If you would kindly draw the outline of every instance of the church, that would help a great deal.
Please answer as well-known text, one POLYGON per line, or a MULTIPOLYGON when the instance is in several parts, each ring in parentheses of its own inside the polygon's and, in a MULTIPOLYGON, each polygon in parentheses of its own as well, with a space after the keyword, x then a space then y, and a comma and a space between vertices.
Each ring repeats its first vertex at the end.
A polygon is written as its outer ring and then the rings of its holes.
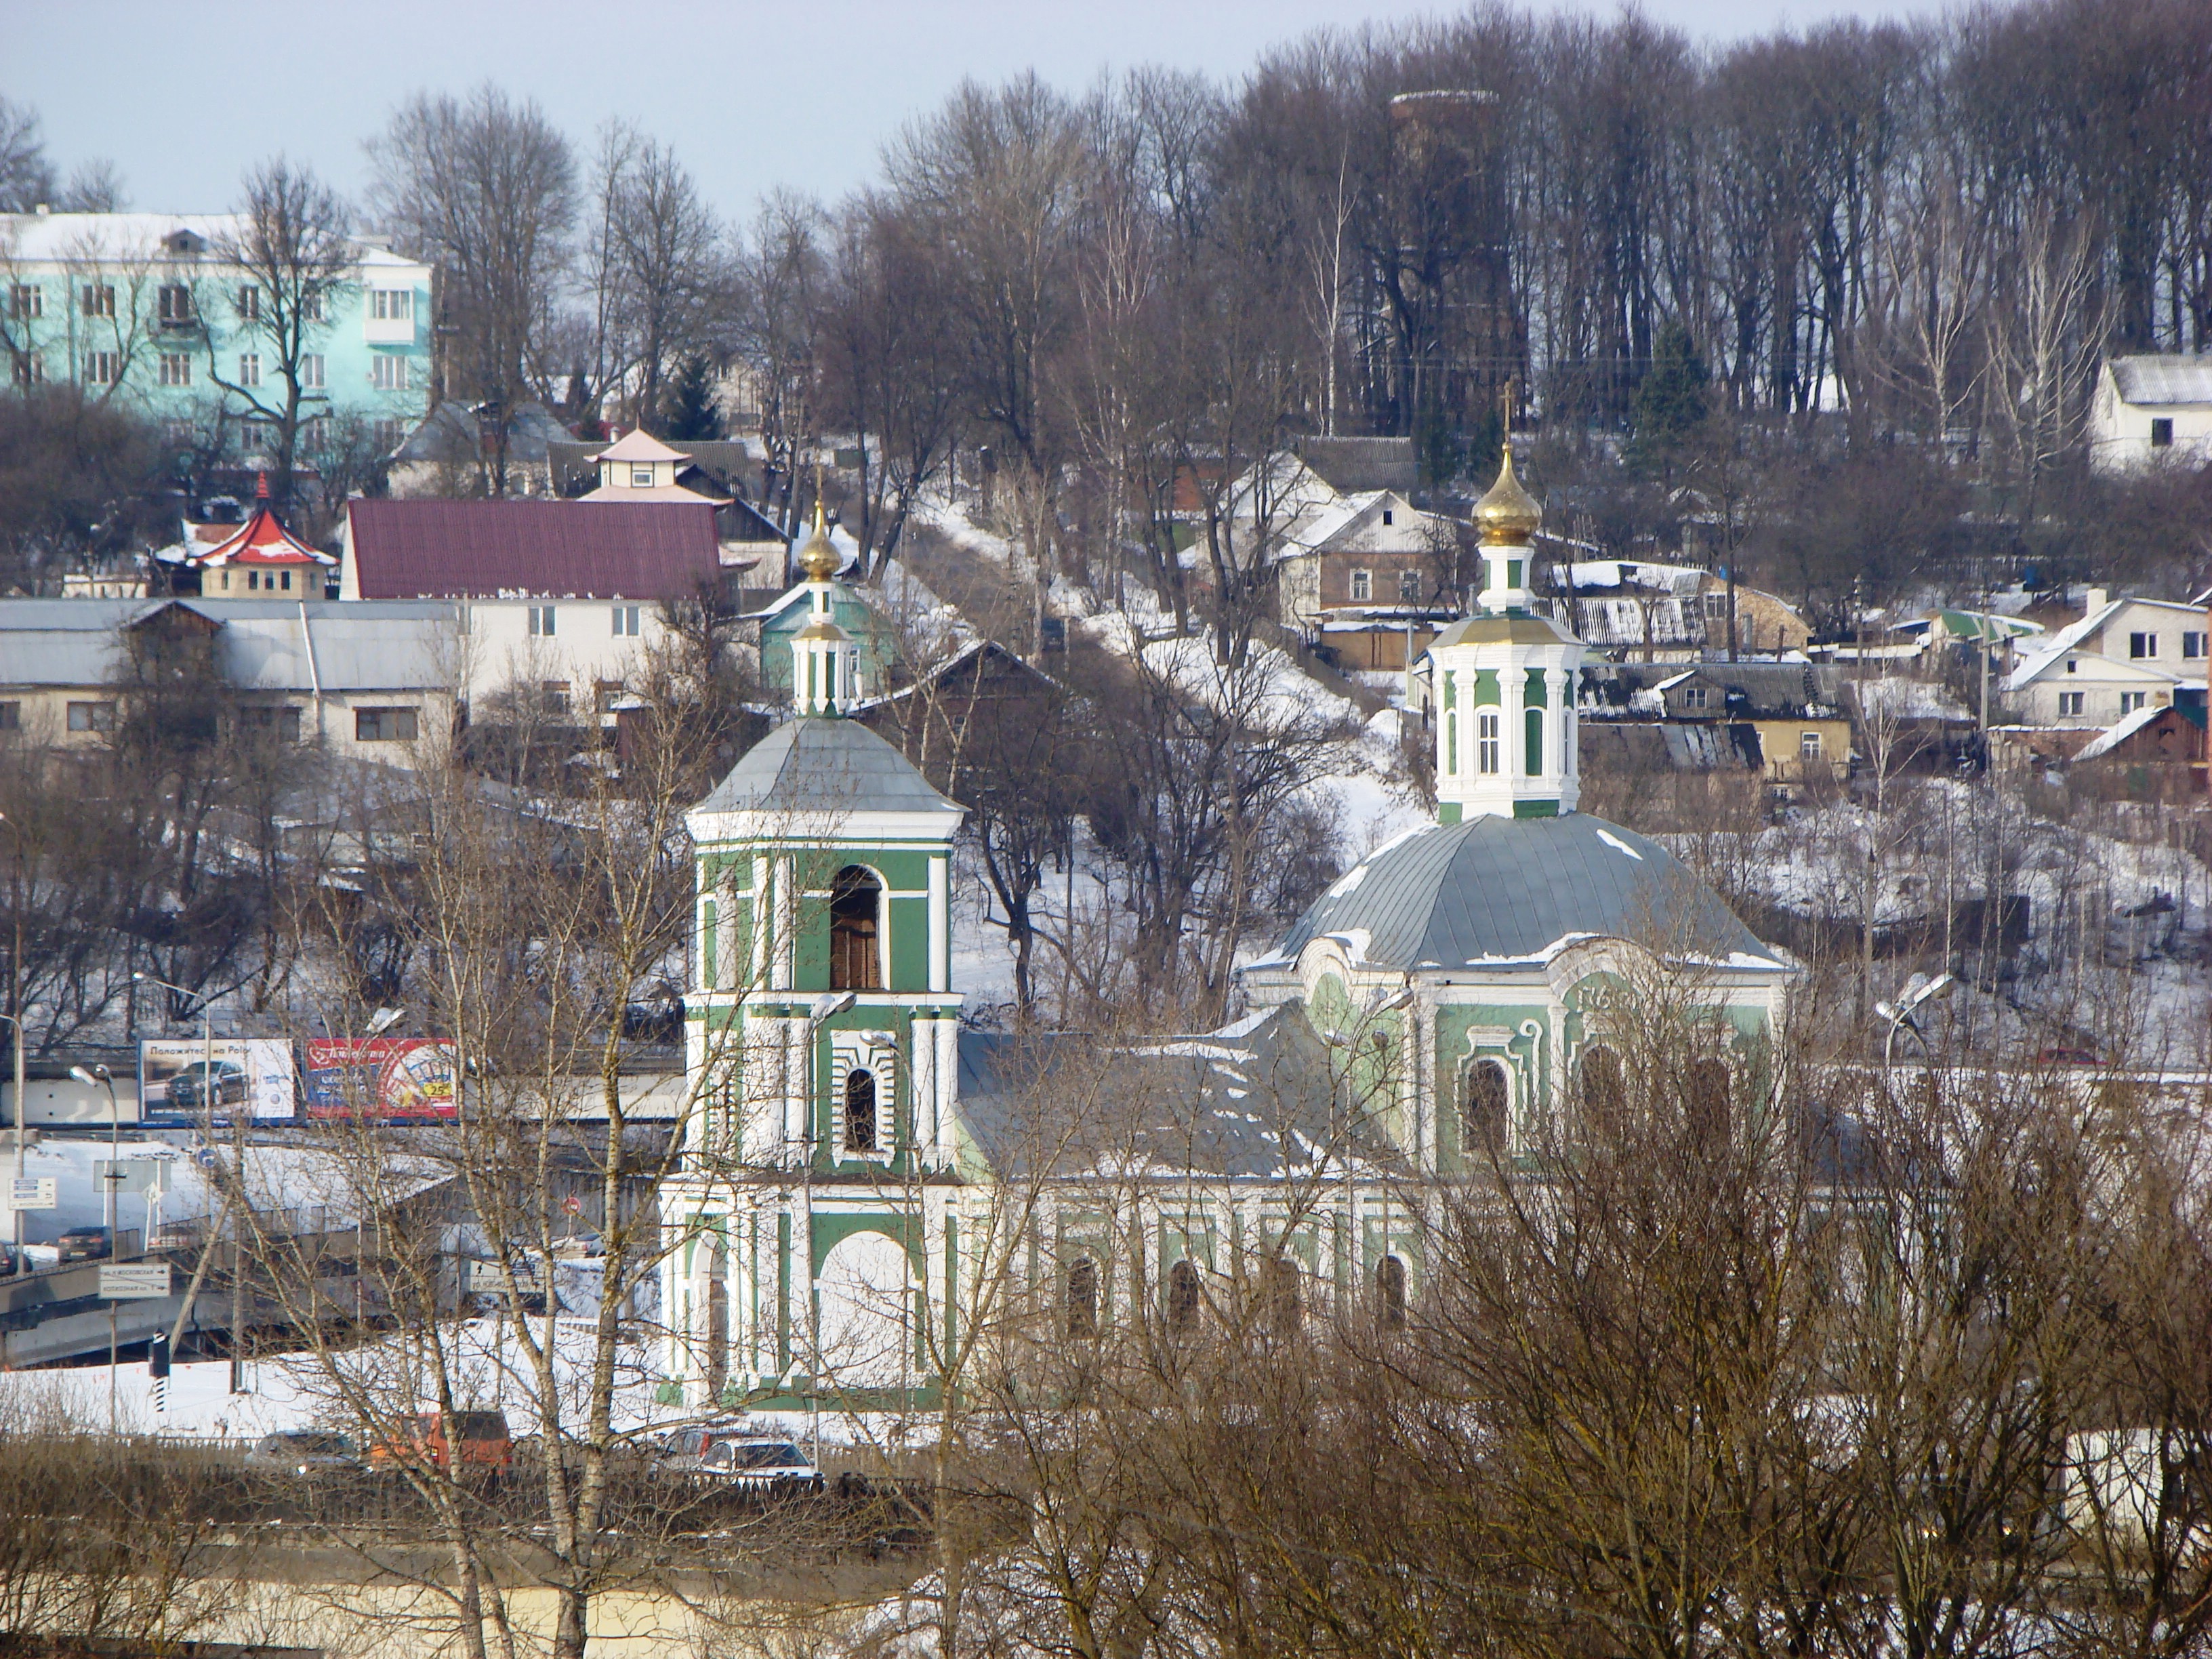
POLYGON ((1073 1336, 1125 1317, 1183 1327, 1246 1304, 1255 1286, 1275 1310, 1366 1307, 1394 1318, 1419 1294, 1433 1196, 1483 1170, 1541 1175, 1574 1102, 1620 1096, 1626 1082, 1607 1015, 1630 978, 1668 984, 1711 1033, 1696 1081, 1720 1121, 1757 1090, 1793 972, 1661 844, 1577 811, 1578 640, 1530 605, 1537 505, 1515 479, 1510 454, 1477 511, 1484 573, 1476 610, 1431 645, 1437 814, 1343 874, 1267 954, 1243 969, 1248 1016, 1218 1032, 1124 1042, 963 1030, 950 929, 953 841, 963 814, 886 741, 845 714, 858 691, 859 649, 837 617, 852 601, 819 518, 799 560, 805 624, 790 634, 794 716, 757 744, 691 813, 697 904, 686 1038, 694 1100, 682 1174, 663 1191, 664 1401, 693 1406, 889 1407, 926 1401, 1017 1304, 1073 1336))

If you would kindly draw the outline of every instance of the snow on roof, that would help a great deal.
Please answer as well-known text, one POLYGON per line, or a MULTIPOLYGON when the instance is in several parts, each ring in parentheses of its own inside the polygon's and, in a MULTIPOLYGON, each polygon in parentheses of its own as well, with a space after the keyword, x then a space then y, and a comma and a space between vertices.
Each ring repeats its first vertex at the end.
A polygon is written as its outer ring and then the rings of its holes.
MULTIPOLYGON (((180 214, 154 212, 70 213, 0 215, 0 245, 8 247, 15 262, 151 259, 185 256, 244 238, 246 224, 243 216, 234 214, 180 214), (171 252, 167 244, 181 233, 198 244, 171 252)), ((422 270, 422 264, 364 240, 351 242, 356 264, 422 270)))
POLYGON ((2047 646, 2004 678, 2001 689, 2008 692, 2022 690, 2097 630, 2121 609, 2126 600, 2111 601, 2054 635, 2047 646))
POLYGON ((216 546, 186 555, 187 562, 202 567, 226 565, 234 562, 243 565, 295 565, 313 563, 332 567, 339 562, 335 556, 296 539, 283 525, 264 499, 248 522, 216 546))
POLYGON ((1693 677, 1698 672, 1695 667, 1662 679, 1649 689, 1655 692, 1662 694, 1693 677))
POLYGON ((689 452, 678 451, 640 428, 634 428, 593 457, 599 461, 636 462, 683 461, 690 459, 689 452))
POLYGON ((2146 355, 2113 358, 2109 365, 2118 395, 2124 402, 2136 405, 2160 405, 2212 404, 2212 356, 2189 355, 2146 355))
POLYGON ((2131 711, 2076 752, 2074 757, 2076 761, 2092 759, 2108 753, 2162 714, 2168 712, 2170 705, 2148 705, 2131 711))
POLYGON ((1858 679, 1854 688, 1863 710, 1869 715, 1884 714, 1898 719, 1959 721, 1972 718, 1964 706, 1949 689, 1939 682, 1900 676, 1858 679))
POLYGON ((1698 592, 1707 572, 1698 568, 1648 562, 1602 560, 1572 562, 1568 568, 1570 586, 1578 593, 1589 589, 1600 591, 1624 587, 1639 587, 1682 596, 1698 592))

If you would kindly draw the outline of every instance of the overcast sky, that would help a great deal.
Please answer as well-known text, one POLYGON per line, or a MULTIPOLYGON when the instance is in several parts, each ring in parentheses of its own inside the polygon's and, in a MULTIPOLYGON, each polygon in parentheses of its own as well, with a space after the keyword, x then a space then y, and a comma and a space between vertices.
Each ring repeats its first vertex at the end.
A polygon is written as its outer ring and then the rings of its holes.
MULTIPOLYGON (((1452 8, 1374 0, 777 0, 775 3, 443 0, 108 0, 89 10, 58 0, 0 0, 0 92, 40 112, 49 150, 64 172, 89 155, 114 161, 134 207, 206 211, 228 206, 246 167, 280 150, 307 160, 349 192, 365 181, 362 140, 380 128, 394 101, 419 88, 462 91, 487 76, 538 101, 583 149, 601 121, 624 117, 672 143, 722 212, 747 217, 762 193, 781 184, 832 198, 872 177, 883 141, 970 75, 988 81, 1030 67, 1065 89, 1085 87, 1103 71, 1153 61, 1234 76, 1266 49, 1316 28, 1447 14, 1452 8)), ((1646 14, 1701 35, 1726 37, 1849 14, 1896 16, 1914 9, 1889 0, 1646 0, 1646 14)))

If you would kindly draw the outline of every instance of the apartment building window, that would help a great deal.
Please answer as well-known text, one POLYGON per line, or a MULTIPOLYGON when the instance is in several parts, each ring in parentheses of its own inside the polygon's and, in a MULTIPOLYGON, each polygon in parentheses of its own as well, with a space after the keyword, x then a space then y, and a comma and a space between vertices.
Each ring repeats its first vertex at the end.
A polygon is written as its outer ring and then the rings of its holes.
POLYGON ((112 731, 114 724, 115 705, 112 702, 71 702, 67 705, 66 720, 68 732, 75 733, 105 733, 112 731))
POLYGON ((1478 714, 1478 771, 1485 775, 1495 775, 1500 770, 1500 714, 1494 710, 1483 710, 1478 714))
POLYGON ((1401 601, 1414 602, 1419 600, 1421 591, 1421 573, 1416 568, 1407 568, 1399 572, 1398 586, 1399 598, 1401 601))
POLYGON ((250 283, 241 285, 237 292, 236 305, 237 315, 241 321, 258 321, 262 314, 260 289, 257 286, 250 283))
POLYGON ((378 419, 372 423, 373 441, 379 451, 388 453, 398 448, 407 436, 405 422, 392 419, 378 419))
POLYGON ((568 683, 562 681, 550 681, 541 684, 540 696, 541 708, 548 714, 564 715, 571 711, 571 693, 568 683))
POLYGON ((14 318, 25 320, 33 320, 43 317, 43 289, 36 285, 11 284, 9 297, 9 313, 14 318))
POLYGON ((301 320, 313 323, 320 323, 325 320, 325 295, 319 289, 301 295, 298 308, 301 320))
POLYGON ((83 379, 87 384, 104 386, 113 385, 119 378, 120 354, 110 351, 95 351, 86 354, 83 379))
POLYGON ((593 704, 595 712, 603 716, 614 713, 614 704, 624 696, 624 684, 619 680, 600 680, 595 683, 593 704))
POLYGON ((17 353, 14 364, 14 378, 16 384, 23 386, 44 384, 46 377, 44 354, 37 352, 17 353))
POLYGON ((161 325, 172 328, 187 326, 193 321, 191 291, 188 285, 179 283, 161 284, 157 291, 157 314, 161 325))
POLYGON ((2085 693, 2079 691, 2063 691, 2058 694, 2058 713, 2063 717, 2078 717, 2084 714, 2085 693))
POLYGON ((158 374, 159 385, 165 386, 183 386, 191 385, 191 357, 189 354, 179 352, 165 352, 159 355, 158 374))
POLYGON ((115 316, 115 289, 112 284, 85 284, 81 289, 81 310, 84 317, 112 319, 115 316))
POLYGON ((1800 748, 1800 759, 1804 762, 1816 762, 1821 759, 1823 752, 1823 734, 1817 731, 1801 732, 1800 748))
POLYGON ((258 353, 240 354, 239 361, 239 385, 243 387, 258 387, 261 383, 261 359, 258 353))
POLYGON ((1372 599, 1372 571, 1358 568, 1350 572, 1349 588, 1351 600, 1356 603, 1367 602, 1372 599))
POLYGON ((550 605, 531 606, 528 610, 528 634, 533 637, 554 637, 556 631, 556 607, 550 605))
POLYGON ((641 633, 641 606, 635 605, 618 605, 611 607, 612 633, 618 637, 639 637, 641 633))
POLYGON ((2185 659, 2200 659, 2206 655, 2206 634, 2200 631, 2185 631, 2182 635, 2182 654, 2185 659))
POLYGON ((2173 440, 2173 421, 2168 417, 2157 417, 2151 420, 2150 447, 2154 449, 2171 448, 2173 440))
POLYGON ((299 428, 299 445, 301 449, 308 451, 319 451, 327 448, 329 442, 329 417, 323 416, 315 416, 304 422, 299 428))
POLYGON ((371 294, 371 315, 374 319, 382 321, 404 321, 412 319, 412 303, 414 296, 412 290, 374 289, 371 294))
POLYGON ((299 377, 301 386, 305 390, 320 390, 325 388, 325 359, 322 353, 303 355, 300 362, 299 377))
POLYGON ((418 731, 417 711, 411 708, 367 708, 356 710, 356 737, 357 741, 367 742, 391 741, 405 742, 416 740, 418 731))
POLYGON ((372 385, 374 389, 383 392, 403 392, 408 388, 408 359, 402 355, 380 352, 372 358, 372 385))
POLYGON ((2145 706, 2148 694, 2142 690, 2120 693, 2120 713, 2124 715, 2140 710, 2145 706))
POLYGON ((2159 655, 2158 635, 2154 633, 2136 632, 2129 635, 2129 656, 2132 659, 2154 659, 2159 655))
POLYGON ((301 709, 293 705, 247 707, 240 711, 242 722, 247 731, 259 735, 273 737, 285 743, 296 744, 301 739, 301 709))

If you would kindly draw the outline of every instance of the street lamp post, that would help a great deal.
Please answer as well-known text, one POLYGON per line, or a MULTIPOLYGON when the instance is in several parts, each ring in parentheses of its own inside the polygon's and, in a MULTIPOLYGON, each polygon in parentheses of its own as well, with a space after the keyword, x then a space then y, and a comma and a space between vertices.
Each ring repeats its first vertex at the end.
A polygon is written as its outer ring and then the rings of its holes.
POLYGON ((111 1157, 105 1184, 104 1220, 108 1232, 108 1250, 112 1260, 117 1252, 118 1214, 118 1186, 122 1178, 119 1164, 119 1110, 110 1068, 103 1064, 88 1067, 80 1065, 71 1066, 70 1076, 84 1085, 105 1087, 111 1106, 111 1157))
MULTIPOLYGON (((245 1198, 243 1173, 246 1118, 250 1107, 251 1081, 247 1096, 231 1116, 234 1142, 232 1245, 229 1392, 234 1395, 247 1391, 240 1343, 243 1320, 245 1198)), ((151 984, 186 998, 199 997, 204 1027, 203 1109, 205 1114, 204 1137, 212 1143, 213 1115, 217 1093, 212 1064, 211 998, 141 972, 134 972, 133 980, 151 984)), ((185 1310, 188 1314, 201 1277, 196 1270, 192 1288, 188 1291, 185 1310)), ((179 1326, 180 1333, 185 1316, 180 1314, 179 1326)))
MULTIPOLYGON (((26 1079, 25 1034, 19 1006, 17 1012, 0 1016, 13 1030, 13 1082, 14 1176, 19 1184, 26 1178, 25 1147, 26 1079)), ((23 1212, 11 1203, 15 1256, 14 1273, 19 1276, 27 1271, 25 1247, 23 1212)))

